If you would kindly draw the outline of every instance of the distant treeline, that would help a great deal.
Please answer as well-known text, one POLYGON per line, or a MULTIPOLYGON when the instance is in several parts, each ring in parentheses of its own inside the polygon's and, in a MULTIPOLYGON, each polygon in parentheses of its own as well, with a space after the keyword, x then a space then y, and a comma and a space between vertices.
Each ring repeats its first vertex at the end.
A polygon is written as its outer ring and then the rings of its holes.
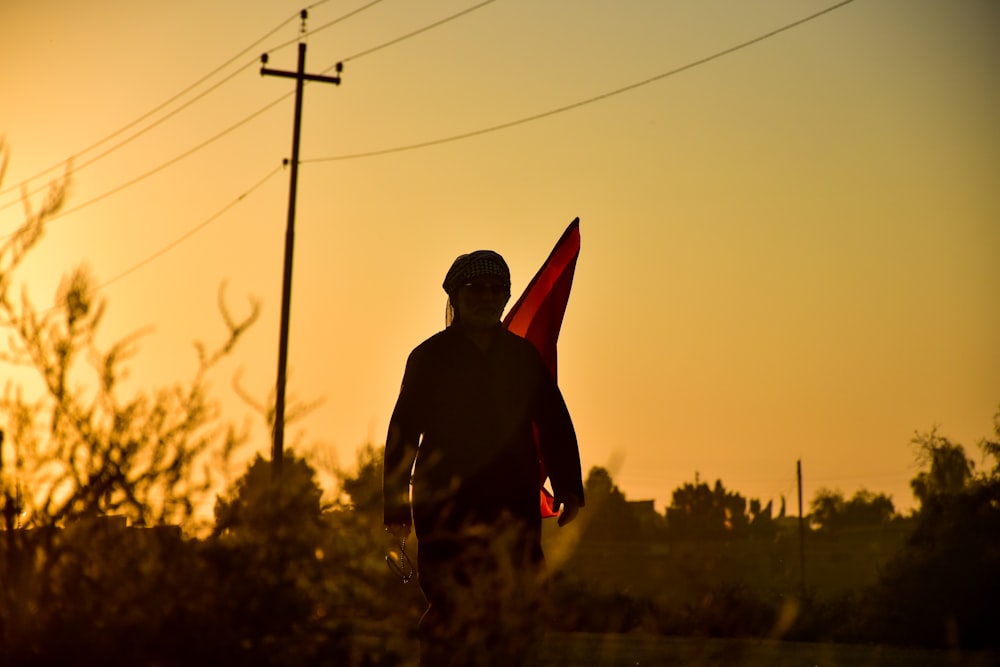
MULTIPOLYGON (((673 491, 671 503, 661 515, 650 502, 629 502, 603 468, 592 469, 586 484, 588 503, 574 546, 559 564, 556 590, 565 597, 561 608, 573 610, 568 625, 599 631, 643 630, 667 634, 721 637, 776 637, 801 640, 882 643, 940 648, 1000 648, 1000 633, 995 632, 995 602, 1000 594, 1000 412, 995 416, 995 439, 978 442, 986 465, 979 471, 963 447, 934 431, 914 436, 913 445, 922 469, 910 483, 920 507, 907 517, 897 515, 888 496, 863 490, 846 499, 839 491, 823 489, 817 493, 803 522, 726 489, 720 480, 711 485, 697 479, 673 491)), ((559 552, 561 536, 549 530, 547 542, 559 552)))

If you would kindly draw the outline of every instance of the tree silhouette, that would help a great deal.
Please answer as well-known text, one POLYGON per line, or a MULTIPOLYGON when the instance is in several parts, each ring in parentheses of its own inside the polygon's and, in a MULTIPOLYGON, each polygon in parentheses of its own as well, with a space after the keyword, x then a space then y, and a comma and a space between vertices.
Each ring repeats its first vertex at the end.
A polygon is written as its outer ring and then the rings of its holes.
POLYGON ((720 480, 715 481, 714 488, 696 478, 694 483, 686 483, 673 491, 671 505, 666 509, 667 527, 668 532, 675 537, 698 538, 719 538, 746 535, 750 524, 750 518, 747 513, 747 500, 738 493, 727 491, 720 480))
POLYGON ((810 522, 820 530, 833 531, 851 528, 877 527, 888 523, 895 517, 895 510, 891 498, 884 494, 877 494, 864 489, 859 490, 849 499, 845 499, 842 492, 821 488, 816 494, 810 505, 810 522))
MULTIPOLYGON (((977 474, 963 447, 932 430, 928 433, 916 435, 913 441, 925 468, 910 483, 922 505, 915 518, 916 524, 904 550, 889 565, 879 586, 871 592, 872 616, 865 625, 881 640, 946 648, 1000 648, 994 622, 996 602, 1000 597, 1000 521, 1000 468, 995 467, 987 473, 977 474), (908 611, 904 616, 899 613, 900 608, 908 611)), ((989 441, 984 441, 983 452, 993 456, 989 441)))
POLYGON ((995 478, 1000 476, 1000 408, 993 416, 994 426, 993 440, 985 438, 980 441, 979 445, 984 454, 984 458, 993 458, 993 467, 989 474, 995 478))
POLYGON ((343 469, 337 469, 337 475, 343 495, 342 501, 342 507, 361 513, 375 516, 381 523, 382 515, 382 483, 383 455, 381 451, 377 451, 373 445, 369 443, 359 449, 356 459, 356 470, 352 473, 343 469))
POLYGON ((24 384, 8 383, 0 402, 0 412, 6 420, 8 480, 16 479, 23 492, 17 524, 38 527, 61 525, 81 518, 113 514, 123 515, 135 525, 180 524, 190 519, 200 498, 208 495, 214 479, 198 462, 211 451, 224 456, 245 439, 235 429, 218 425, 219 408, 208 396, 206 378, 214 366, 231 351, 260 312, 253 302, 249 316, 239 321, 230 316, 220 289, 220 309, 228 331, 220 346, 212 350, 197 342, 198 370, 190 382, 123 397, 120 382, 126 374, 125 361, 134 353, 139 334, 132 334, 102 350, 95 341, 106 309, 89 272, 83 267, 71 271, 59 284, 53 309, 36 309, 25 290, 17 299, 12 294, 16 271, 43 237, 46 223, 62 206, 68 185, 65 179, 54 184, 37 210, 25 198, 26 222, 0 244, 0 325, 8 331, 7 348, 0 351, 1 362, 33 372, 40 390, 26 389, 24 384))
POLYGON ((272 480, 272 465, 259 454, 227 494, 218 498, 215 507, 215 535, 244 535, 253 534, 270 536, 290 524, 297 531, 319 527, 321 523, 321 504, 322 490, 316 482, 314 469, 303 459, 296 457, 290 449, 286 454, 280 480, 272 480))
POLYGON ((973 477, 974 463, 967 458, 963 447, 938 434, 936 427, 927 433, 917 433, 911 441, 916 448, 918 462, 929 466, 929 470, 921 471, 911 482, 911 488, 922 506, 929 503, 937 496, 957 494, 964 490, 973 477))
POLYGON ((639 539, 641 535, 640 523, 625 497, 613 480, 610 473, 606 468, 595 466, 589 471, 584 487, 587 509, 582 535, 582 539, 596 541, 626 541, 639 539))

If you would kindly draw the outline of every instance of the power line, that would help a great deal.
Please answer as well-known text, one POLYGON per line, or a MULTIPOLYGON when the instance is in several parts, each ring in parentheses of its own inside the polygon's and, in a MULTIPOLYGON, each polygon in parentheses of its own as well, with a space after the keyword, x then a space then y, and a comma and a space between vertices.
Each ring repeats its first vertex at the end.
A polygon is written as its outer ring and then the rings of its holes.
POLYGON ((401 42, 428 31, 438 27, 458 18, 462 17, 496 1, 497 0, 485 0, 485 1, 464 10, 458 12, 438 21, 379 45, 341 59, 341 63, 365 56, 401 42))
POLYGON ((284 168, 280 166, 275 168, 245 191, 211 216, 176 239, 132 266, 99 285, 96 289, 102 289, 142 268, 181 244, 208 226, 271 179, 284 168))
MULTIPOLYGON (((636 89, 707 63, 792 29, 851 3, 855 0, 844 1, 747 41, 674 69, 632 84, 583 100, 527 117, 485 128, 438 139, 407 145, 367 152, 301 160, 301 164, 337 161, 376 156, 424 148, 482 135, 535 121, 574 109, 636 89)), ((293 94, 288 92, 204 142, 136 178, 79 205, 64 211, 51 220, 56 220, 113 195, 145 179, 203 148, 255 118, 293 94)), ((490 4, 496 0, 486 1, 383 44, 345 58, 341 62, 361 57, 427 31, 490 4)), ((382 1, 374 0, 348 15, 353 15, 382 1)), ((259 43, 299 15, 297 15, 255 42, 259 43)), ((343 19, 339 19, 312 31, 316 32, 343 19)), ((254 45, 227 61, 228 65, 254 45)), ((224 65, 214 70, 212 74, 222 69, 224 65)), ((321 4, 329 0, 322 0, 313 6, 321 4)), ((334 70, 335 65, 323 72, 334 70)), ((193 83, 185 92, 197 85, 193 83)), ((121 130, 109 136, 121 134, 121 130)), ((179 97, 182 92, 169 101, 179 97)), ((0 238, 9 238, 9 234, 0 238)))
POLYGON ((910 481, 915 473, 915 469, 907 471, 901 471, 890 473, 856 474, 843 477, 816 477, 811 480, 816 484, 831 483, 846 483, 861 484, 866 481, 877 480, 910 481))
POLYGON ((430 147, 486 134, 539 120, 581 107, 628 92, 700 66, 738 51, 792 29, 854 2, 854 0, 845 0, 823 10, 754 38, 679 67, 632 84, 560 107, 526 117, 485 128, 424 142, 365 152, 302 160, 302 164, 328 162, 370 157, 430 147))
MULTIPOLYGON (((142 116, 74 155, 78 157, 105 143, 163 109, 230 65, 242 56, 299 17, 297 13, 274 28, 250 45, 198 80, 142 116)), ((105 157, 163 123, 219 88, 245 70, 257 65, 259 61, 256 57, 212 86, 161 118, 96 156, 82 163, 74 165, 67 175, 74 174, 105 157)), ((53 219, 62 217, 116 193, 167 167, 182 158, 222 137, 291 95, 290 93, 276 99, 250 116, 218 134, 211 140, 133 180, 128 182, 71 209, 67 209, 53 219)), ((378 4, 384 0, 373 0, 368 3, 302 35, 304 37, 317 33, 356 15, 378 4)), ((24 183, 50 172, 64 164, 58 163, 22 181, 24 183)), ((299 37, 271 48, 268 52, 277 51, 299 41, 299 37)), ((1 211, 21 202, 19 197, 0 205, 1 211)), ((49 185, 45 184, 27 192, 29 196, 47 189, 49 185)), ((321 0, 308 7, 313 8, 324 4, 330 0, 321 0)), ((20 186, 16 185, 1 191, 0 196, 20 186)), ((324 72, 334 69, 335 65, 324 72)))
MULTIPOLYGON (((227 67, 261 43, 298 18, 299 14, 297 13, 284 21, 235 55, 168 99, 129 123, 75 154, 73 158, 79 157, 106 143, 167 107, 227 67)), ((129 142, 211 92, 240 72, 257 63, 256 58, 218 84, 213 86, 167 116, 115 146, 110 150, 93 159, 75 167, 74 172, 79 170, 129 142)), ((62 167, 65 162, 60 162, 24 179, 21 183, 0 191, 0 196, 16 189, 22 184, 62 167)), ((329 0, 322 0, 315 5, 322 4, 329 0)), ((0 209, 5 208, 11 204, 4 204, 0 209)), ((34 194, 37 190, 28 193, 34 194)))
MULTIPOLYGON (((124 146, 160 125, 213 92, 244 71, 257 65, 259 61, 257 57, 243 65, 220 81, 210 87, 159 119, 94 157, 82 162, 76 162, 76 159, 113 139, 164 109, 226 68, 299 17, 299 13, 296 13, 214 69, 154 108, 117 130, 75 154, 71 159, 74 165, 69 173, 75 174, 124 146)), ((360 13, 384 0, 373 0, 367 4, 343 15, 305 34, 272 47, 268 52, 276 51, 295 43, 301 38, 320 32, 360 13)), ((0 191, 0 195, 13 191, 21 185, 63 166, 62 161, 22 180, 21 183, 0 191)), ((0 205, 0 211, 19 203, 20 199, 15 199, 0 205)), ((36 194, 48 188, 48 183, 27 192, 28 196, 36 194)), ((321 0, 308 7, 313 8, 324 4, 330 0, 321 0)))
MULTIPOLYGON (((118 186, 79 205, 66 210, 50 219, 56 220, 113 195, 149 177, 210 144, 229 133, 291 96, 294 93, 287 93, 206 141, 134 179, 118 186)), ((114 137, 161 109, 229 65, 252 48, 300 16, 296 14, 201 79, 145 115, 78 154, 81 155, 114 137)), ((255 59, 199 95, 148 127, 80 166, 73 168, 70 173, 74 173, 111 153, 174 115, 216 89, 258 61, 255 59)), ((487 0, 479 4, 456 13, 422 28, 352 56, 348 59, 355 59, 400 42, 465 15, 495 1, 487 0)), ((384 0, 374 0, 309 32, 302 36, 315 34, 374 6, 384 0)), ((271 51, 277 50, 298 41, 298 39, 280 44, 271 51)), ((0 211, 18 203, 17 199, 0 206, 0 211)), ((34 194, 48 188, 47 184, 28 193, 34 194)), ((323 75, 335 69, 335 65, 323 70, 323 75)), ((330 0, 321 0, 310 7, 318 6, 330 0)), ((51 171, 54 167, 40 173, 51 171)))
MULTIPOLYGON (((119 149, 168 120, 226 83, 245 70, 257 64, 256 58, 234 72, 205 91, 139 131, 88 160, 74 166, 68 170, 67 175, 75 174, 119 149)), ((0 205, 0 211, 20 202, 18 198, 0 205)), ((48 188, 48 183, 26 193, 30 196, 48 188)))
MULTIPOLYGON (((191 155, 254 119, 289 97, 294 93, 290 92, 282 96, 224 130, 194 147, 176 156, 143 174, 113 188, 74 207, 65 210, 49 218, 49 222, 56 221, 113 195, 159 172, 191 155)), ((0 235, 0 240, 8 238, 14 234, 0 235)))

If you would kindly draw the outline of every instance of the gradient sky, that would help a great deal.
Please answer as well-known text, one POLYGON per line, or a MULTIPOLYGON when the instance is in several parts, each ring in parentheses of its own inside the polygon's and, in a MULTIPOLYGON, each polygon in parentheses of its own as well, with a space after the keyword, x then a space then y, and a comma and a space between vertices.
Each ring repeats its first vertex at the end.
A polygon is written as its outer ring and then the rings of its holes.
MULTIPOLYGON (((498 0, 405 40, 393 41, 478 4, 473 0, 385 0, 308 37, 307 70, 319 73, 344 60, 343 85, 310 84, 305 90, 290 347, 290 395, 324 404, 289 430, 288 439, 320 466, 353 464, 355 449, 369 440, 381 446, 408 350, 443 326, 445 297, 439 283, 455 255, 485 247, 508 258, 517 296, 571 219, 580 216, 583 248, 560 342, 560 382, 577 426, 584 466, 605 465, 629 499, 655 498, 661 511, 674 488, 698 475, 751 497, 794 505, 796 460, 802 459, 807 502, 820 487, 890 493, 899 508, 913 506, 908 481, 917 473, 910 437, 935 427, 979 456, 974 443, 991 433, 1000 395, 1000 7, 992 1, 860 0, 739 50, 695 64, 836 4, 809 0, 606 2, 591 0, 498 0), (392 150, 483 130, 592 99, 694 64, 643 86, 516 126, 411 150, 392 150)), ((102 342, 151 325, 130 367, 133 388, 186 380, 196 368, 193 339, 214 340, 225 332, 215 306, 220 282, 237 314, 251 295, 264 303, 261 319, 211 385, 234 421, 250 414, 229 386, 238 368, 245 389, 264 400, 275 379, 288 171, 273 172, 290 153, 293 108, 290 96, 181 160, 170 162, 293 91, 293 81, 259 75, 258 54, 269 50, 271 68, 294 70, 299 2, 3 0, 0 6, 0 129, 12 152, 0 206, 17 201, 20 182, 44 186, 43 169, 75 158, 70 200, 22 275, 38 305, 49 305, 60 275, 85 261, 110 302, 102 342), (141 117, 231 59, 233 63, 171 105, 93 150, 84 150, 141 117), (202 92, 205 96, 132 141, 124 140, 202 92)), ((312 7, 307 27, 316 30, 368 3, 327 0, 312 7)), ((10 233, 21 220, 20 204, 0 209, 0 233, 10 233)), ((269 453, 268 434, 259 420, 247 453, 269 453)))

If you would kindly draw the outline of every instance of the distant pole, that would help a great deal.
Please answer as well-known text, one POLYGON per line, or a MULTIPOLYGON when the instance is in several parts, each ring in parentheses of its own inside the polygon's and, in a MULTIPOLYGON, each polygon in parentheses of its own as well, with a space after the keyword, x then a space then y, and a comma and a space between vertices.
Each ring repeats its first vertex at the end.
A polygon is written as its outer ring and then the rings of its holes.
POLYGON ((804 599, 805 595, 805 520, 803 510, 802 466, 801 460, 797 460, 798 497, 799 523, 799 544, 800 584, 800 597, 804 599))
POLYGON ((0 485, 3 491, 3 517, 7 540, 7 558, 13 558, 14 540, 14 531, 17 526, 17 520, 20 513, 20 496, 18 492, 12 494, 7 484, 3 482, 3 446, 5 438, 5 432, 0 428, 0 485))
MULTIPOLYGON (((272 448, 272 482, 280 477, 283 458, 283 450, 287 367, 294 233, 301 124, 301 115, 304 81, 313 81, 340 84, 340 77, 305 74, 306 43, 299 41, 297 70, 293 72, 261 68, 261 75, 269 75, 296 79, 294 118, 289 200, 285 242, 279 346, 274 425, 272 448)), ((304 8, 301 14, 303 34, 308 13, 304 8)), ((266 65, 269 57, 264 53, 261 57, 262 64, 266 65)), ((336 67, 338 74, 343 70, 339 62, 336 67)))

